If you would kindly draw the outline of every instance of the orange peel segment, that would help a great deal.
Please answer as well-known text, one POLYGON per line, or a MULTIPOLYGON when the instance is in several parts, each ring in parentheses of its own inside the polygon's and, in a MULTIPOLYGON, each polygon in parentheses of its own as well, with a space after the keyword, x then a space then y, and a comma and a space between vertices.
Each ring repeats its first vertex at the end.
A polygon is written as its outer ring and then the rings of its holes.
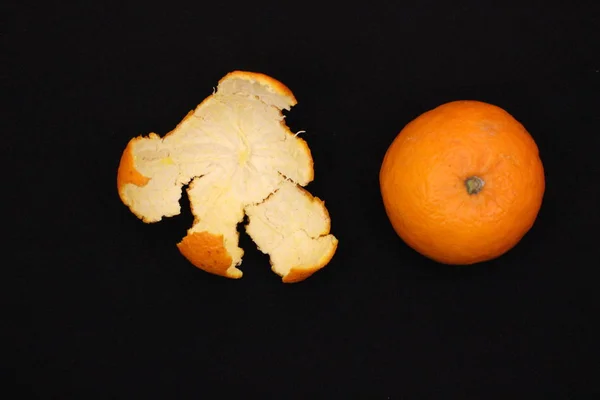
POLYGON ((232 259, 223 245, 223 235, 216 235, 206 232, 194 232, 184 237, 177 245, 181 253, 193 264, 205 271, 213 274, 235 279, 242 277, 242 272, 234 266, 232 266, 232 259))

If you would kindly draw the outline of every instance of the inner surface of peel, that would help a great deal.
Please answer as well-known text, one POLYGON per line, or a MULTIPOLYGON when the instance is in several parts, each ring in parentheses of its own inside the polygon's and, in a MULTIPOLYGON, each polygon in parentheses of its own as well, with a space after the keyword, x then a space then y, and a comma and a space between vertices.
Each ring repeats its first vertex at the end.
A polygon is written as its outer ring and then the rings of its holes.
MULTIPOLYGON (((136 169, 150 181, 144 186, 128 185, 123 189, 130 201, 130 207, 138 215, 143 215, 146 222, 154 222, 180 213, 181 188, 186 184, 194 221, 187 234, 206 232, 223 236, 223 245, 231 258, 231 268, 240 265, 243 251, 239 246, 239 234, 237 226, 248 213, 250 226, 257 212, 248 211, 264 207, 271 230, 281 230, 275 234, 280 245, 260 244, 254 240, 262 251, 270 254, 274 270, 281 275, 293 267, 311 261, 309 254, 320 254, 319 247, 327 247, 326 241, 334 239, 329 233, 329 217, 324 206, 320 203, 321 212, 312 211, 306 215, 296 209, 290 214, 277 216, 278 208, 263 206, 283 188, 303 186, 309 183, 313 176, 311 154, 304 140, 294 135, 285 124, 281 108, 289 109, 296 101, 292 98, 278 99, 279 94, 265 89, 257 95, 247 93, 247 82, 240 86, 228 86, 230 90, 222 94, 220 89, 201 104, 180 123, 174 131, 162 138, 155 134, 140 138, 132 145, 136 169), (282 244, 297 251, 278 251, 282 244)), ((253 82, 250 87, 262 87, 253 82)))
POLYGON ((324 263, 322 258, 333 253, 337 244, 337 239, 329 233, 330 229, 330 219, 326 209, 324 203, 290 181, 285 181, 279 189, 265 201, 259 204, 248 206, 245 211, 249 220, 246 231, 262 252, 270 255, 272 268, 277 274, 284 276, 292 269, 309 269, 324 263))

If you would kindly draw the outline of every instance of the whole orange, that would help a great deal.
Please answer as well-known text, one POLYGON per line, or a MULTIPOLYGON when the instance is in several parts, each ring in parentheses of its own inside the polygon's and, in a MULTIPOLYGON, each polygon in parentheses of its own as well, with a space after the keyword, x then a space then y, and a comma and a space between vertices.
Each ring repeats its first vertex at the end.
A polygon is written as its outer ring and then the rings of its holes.
POLYGON ((446 103, 422 114, 404 127, 387 150, 380 171, 380 188, 386 212, 394 229, 404 242, 421 254, 440 263, 455 265, 472 264, 496 258, 513 248, 532 227, 540 209, 545 189, 544 171, 536 143, 523 125, 502 108, 485 102, 464 100, 446 103))

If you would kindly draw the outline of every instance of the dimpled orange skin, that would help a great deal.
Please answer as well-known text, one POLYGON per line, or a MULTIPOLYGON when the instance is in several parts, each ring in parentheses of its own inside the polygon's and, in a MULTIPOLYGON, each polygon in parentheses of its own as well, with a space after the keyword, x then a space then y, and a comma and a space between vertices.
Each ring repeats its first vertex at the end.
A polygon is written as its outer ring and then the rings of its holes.
POLYGON ((380 171, 380 188, 386 213, 394 229, 404 242, 421 254, 440 263, 454 265, 467 265, 494 259, 512 249, 532 227, 540 209, 545 189, 544 171, 536 143, 524 127, 502 108, 478 101, 454 101, 442 105, 419 116, 404 127, 387 150, 380 171), (478 193, 476 183, 484 183, 478 193), (467 189, 467 183, 472 189, 472 194, 467 189))

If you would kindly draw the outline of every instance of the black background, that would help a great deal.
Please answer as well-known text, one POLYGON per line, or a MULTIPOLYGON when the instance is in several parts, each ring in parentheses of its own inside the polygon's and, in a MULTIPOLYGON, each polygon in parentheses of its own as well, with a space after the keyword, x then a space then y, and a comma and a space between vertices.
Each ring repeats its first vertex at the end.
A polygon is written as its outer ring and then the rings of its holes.
POLYGON ((471 1, 367 2, 311 5, 303 2, 87 3, 3 4, 2 17, 2 143, 4 228, 9 234, 2 268, 5 350, 1 358, 4 375, 19 391, 17 398, 248 398, 367 398, 371 399, 470 398, 526 398, 539 393, 545 398, 582 399, 599 393, 597 338, 598 302, 596 281, 600 193, 598 160, 600 113, 600 3, 521 2, 517 5, 471 1), (285 115, 292 131, 304 130, 315 160, 315 180, 307 188, 326 202, 340 247, 330 265, 301 284, 285 285, 269 268, 268 261, 244 234, 240 240, 245 253, 241 281, 210 276, 187 263, 175 246, 193 221, 184 198, 183 215, 150 225, 143 224, 121 204, 116 192, 116 172, 121 152, 131 137, 152 132, 164 135, 209 94, 222 76, 237 69, 266 73, 290 87, 300 103, 285 115), (456 99, 476 99, 502 106, 524 124, 538 144, 548 180, 544 203, 534 228, 512 251, 497 260, 470 267, 448 267, 431 262, 408 248, 394 233, 383 211, 377 177, 386 148, 404 125, 424 111, 456 99))

